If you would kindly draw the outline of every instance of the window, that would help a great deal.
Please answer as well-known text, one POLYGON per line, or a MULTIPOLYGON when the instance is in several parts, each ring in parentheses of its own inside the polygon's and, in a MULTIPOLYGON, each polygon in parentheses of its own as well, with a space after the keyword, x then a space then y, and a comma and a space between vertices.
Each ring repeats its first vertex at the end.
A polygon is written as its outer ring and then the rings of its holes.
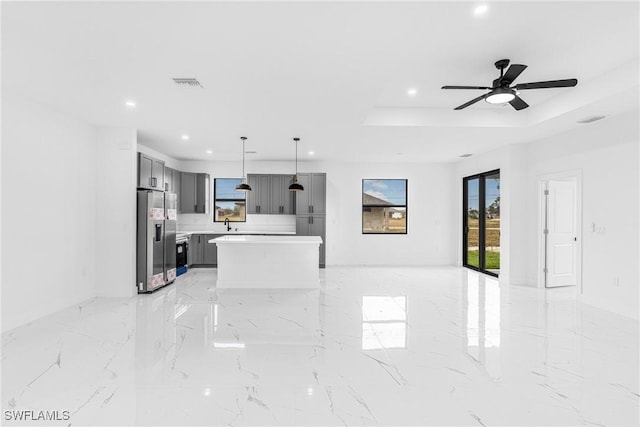
POLYGON ((463 265, 472 269, 479 270, 491 275, 498 276, 500 269, 500 174, 499 170, 492 171, 463 178, 463 265))
POLYGON ((407 234, 407 179, 363 179, 362 196, 362 234, 407 234))
POLYGON ((227 218, 232 222, 246 222, 246 193, 235 190, 236 186, 243 181, 239 178, 216 178, 214 181, 214 222, 224 222, 227 218))

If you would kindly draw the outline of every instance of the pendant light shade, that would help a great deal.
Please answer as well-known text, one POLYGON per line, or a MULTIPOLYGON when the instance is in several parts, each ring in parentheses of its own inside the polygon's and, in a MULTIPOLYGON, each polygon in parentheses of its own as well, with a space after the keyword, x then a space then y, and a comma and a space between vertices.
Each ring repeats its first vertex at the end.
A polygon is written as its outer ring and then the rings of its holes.
POLYGON ((236 191, 247 192, 251 191, 252 190, 250 186, 246 183, 245 168, 245 142, 247 138, 245 137, 241 137, 242 142, 243 146, 242 151, 242 182, 238 185, 235 187, 236 191))
POLYGON ((291 191, 304 191, 304 187, 298 182, 297 169, 297 153, 298 143, 300 139, 301 138, 293 138, 296 148, 295 153, 295 171, 294 182, 288 187, 290 192, 291 191))

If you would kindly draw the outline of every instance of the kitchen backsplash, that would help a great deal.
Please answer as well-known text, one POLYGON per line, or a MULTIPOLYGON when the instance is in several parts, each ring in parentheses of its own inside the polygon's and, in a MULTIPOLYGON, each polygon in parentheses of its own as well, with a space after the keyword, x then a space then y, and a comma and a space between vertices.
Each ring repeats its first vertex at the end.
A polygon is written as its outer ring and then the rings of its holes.
MULTIPOLYGON (((296 215, 255 215, 247 214, 247 222, 233 222, 231 225, 233 231, 252 232, 296 232, 296 215)), ((192 232, 199 231, 226 232, 226 226, 222 223, 214 223, 211 214, 207 215, 197 214, 178 214, 177 231, 192 232)))

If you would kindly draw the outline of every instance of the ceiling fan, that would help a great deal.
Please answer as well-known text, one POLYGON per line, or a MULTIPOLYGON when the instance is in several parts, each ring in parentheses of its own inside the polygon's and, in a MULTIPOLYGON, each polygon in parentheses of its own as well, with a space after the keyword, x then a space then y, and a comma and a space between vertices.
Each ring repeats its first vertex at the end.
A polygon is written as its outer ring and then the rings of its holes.
POLYGON ((473 99, 455 108, 454 110, 461 110, 483 99, 487 102, 493 104, 503 104, 508 102, 514 109, 521 110, 530 106, 518 96, 520 90, 565 87, 573 87, 577 85, 577 79, 567 79, 517 84, 511 87, 512 82, 528 67, 526 65, 516 64, 512 64, 505 73, 505 68, 510 64, 510 59, 503 59, 495 62, 495 67, 500 70, 500 77, 494 80, 491 87, 475 86, 443 86, 442 89, 472 89, 489 90, 490 92, 473 99))

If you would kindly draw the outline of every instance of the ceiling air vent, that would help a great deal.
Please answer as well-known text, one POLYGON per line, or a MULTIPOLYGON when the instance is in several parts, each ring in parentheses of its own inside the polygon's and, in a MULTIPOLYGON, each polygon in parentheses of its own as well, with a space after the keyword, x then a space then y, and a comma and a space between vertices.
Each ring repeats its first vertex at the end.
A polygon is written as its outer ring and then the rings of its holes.
POLYGON ((599 120, 606 118, 606 116, 598 115, 600 116, 593 116, 585 118, 581 120, 578 120, 577 123, 584 124, 592 123, 599 120))
POLYGON ((172 79, 177 85, 182 86, 198 87, 203 88, 202 84, 195 78, 174 78, 172 79))
POLYGON ((467 154, 463 154, 458 157, 465 158, 470 157, 473 155, 469 153, 465 153, 467 154))

